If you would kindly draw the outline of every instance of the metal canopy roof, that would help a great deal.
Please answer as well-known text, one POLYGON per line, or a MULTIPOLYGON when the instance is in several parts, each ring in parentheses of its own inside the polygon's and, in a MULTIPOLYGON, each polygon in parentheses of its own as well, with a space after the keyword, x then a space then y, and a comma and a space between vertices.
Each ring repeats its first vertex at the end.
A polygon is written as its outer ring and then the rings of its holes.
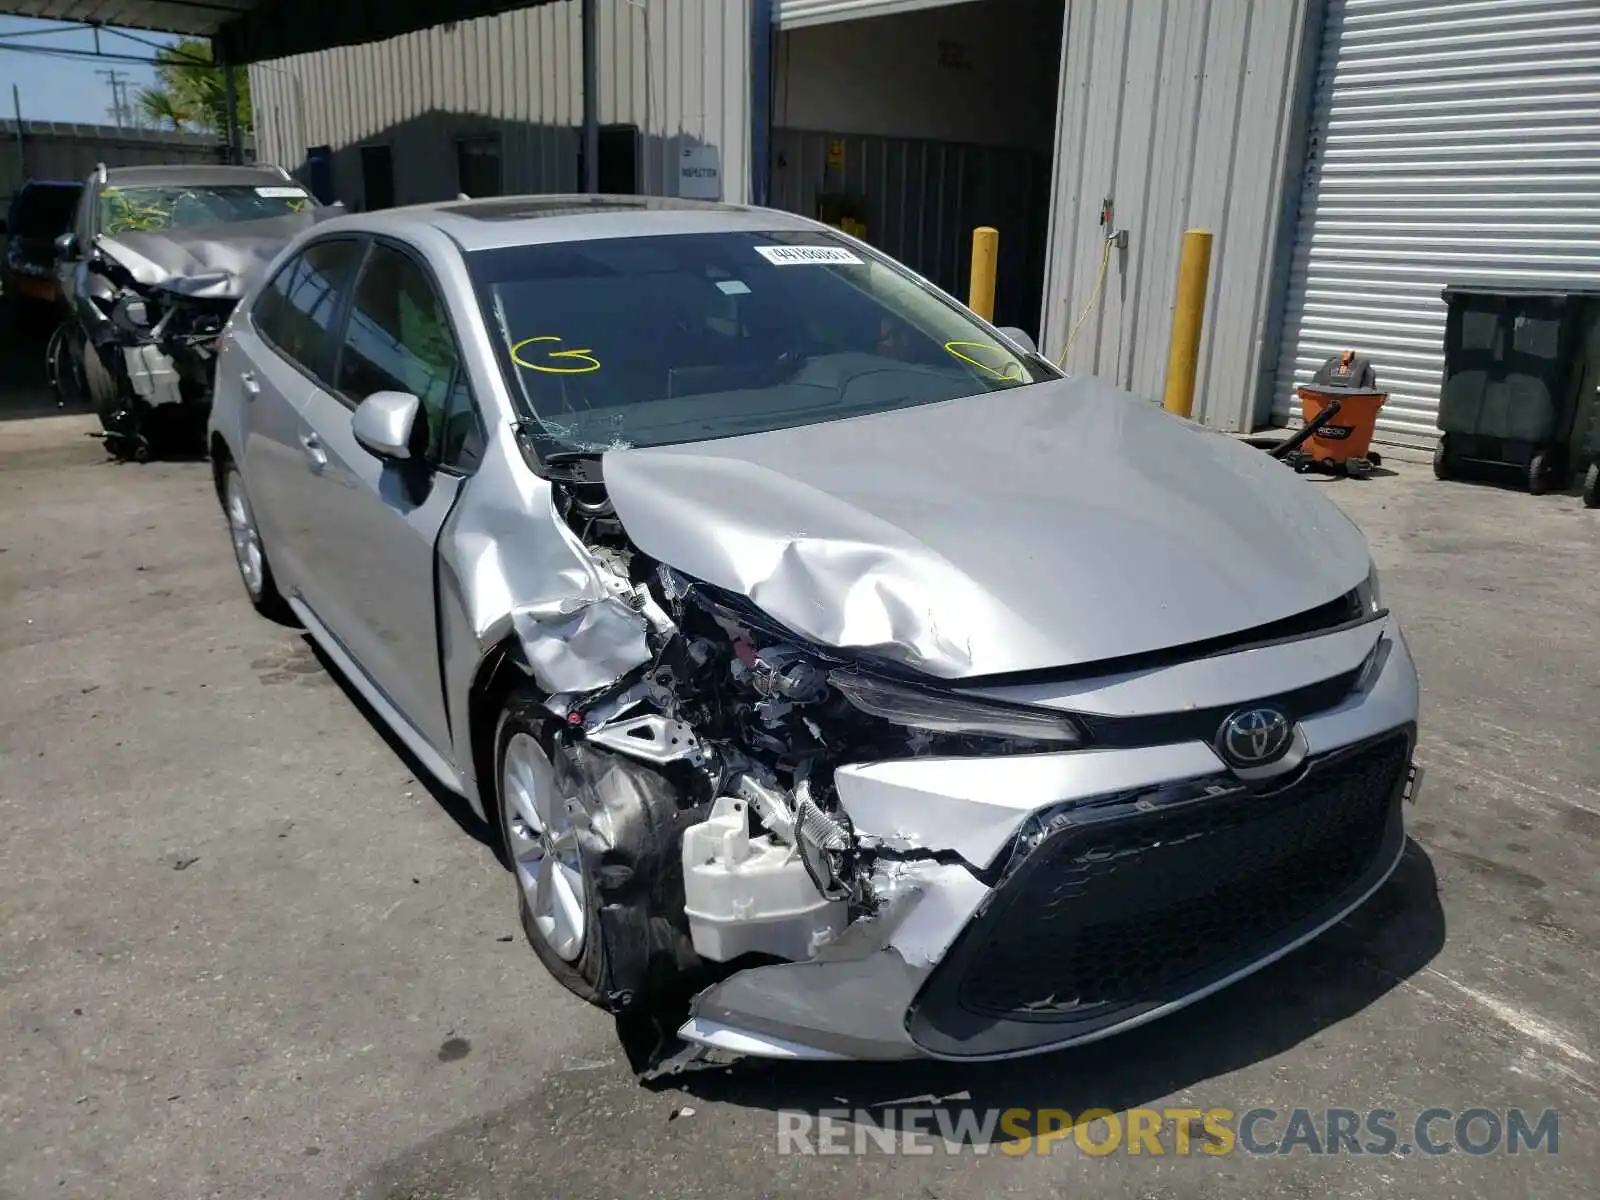
POLYGON ((217 58, 236 65, 346 45, 375 41, 439 24, 491 15, 551 2, 547 0, 163 0, 161 0, 0 0, 0 14, 113 26, 212 38, 217 58))

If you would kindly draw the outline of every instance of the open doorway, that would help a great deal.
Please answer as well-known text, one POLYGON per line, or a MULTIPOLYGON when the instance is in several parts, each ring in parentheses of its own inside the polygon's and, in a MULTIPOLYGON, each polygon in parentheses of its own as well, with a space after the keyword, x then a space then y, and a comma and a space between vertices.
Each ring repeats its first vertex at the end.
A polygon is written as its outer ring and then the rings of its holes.
POLYGON ((995 320, 1038 335, 1048 230, 1050 189, 1065 0, 968 0, 888 15, 866 16, 780 29, 776 50, 771 170, 772 204, 838 225, 897 258, 963 300, 969 282, 971 230, 989 224, 1001 232, 995 320))

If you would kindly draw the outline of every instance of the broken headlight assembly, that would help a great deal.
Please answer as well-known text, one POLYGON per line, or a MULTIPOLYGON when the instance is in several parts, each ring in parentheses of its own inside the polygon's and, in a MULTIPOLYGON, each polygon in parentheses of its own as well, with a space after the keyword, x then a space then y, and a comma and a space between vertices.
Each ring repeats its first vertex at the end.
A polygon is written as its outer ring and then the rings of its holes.
POLYGON ((829 682, 857 710, 897 726, 937 734, 1007 739, 1053 744, 1057 746, 1079 746, 1087 740, 1082 728, 1070 717, 1059 713, 1004 705, 905 685, 851 670, 841 669, 829 673, 829 682))

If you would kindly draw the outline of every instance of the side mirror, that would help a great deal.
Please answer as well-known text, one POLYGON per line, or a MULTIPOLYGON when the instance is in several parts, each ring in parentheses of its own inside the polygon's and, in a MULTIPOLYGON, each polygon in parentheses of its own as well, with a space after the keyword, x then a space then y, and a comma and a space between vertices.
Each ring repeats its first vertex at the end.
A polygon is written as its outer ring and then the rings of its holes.
POLYGON ((411 443, 421 405, 417 396, 408 393, 384 391, 371 394, 358 405, 352 418, 352 432, 356 441, 371 454, 384 460, 405 461, 411 458, 411 443))
POLYGON ((1031 353, 1037 354, 1037 346, 1032 337, 1023 329, 1016 327, 999 327, 999 332, 1014 344, 1031 353))
POLYGON ((56 257, 58 261, 66 261, 75 260, 78 256, 78 238, 76 233, 69 231, 61 234, 55 238, 54 243, 56 257))

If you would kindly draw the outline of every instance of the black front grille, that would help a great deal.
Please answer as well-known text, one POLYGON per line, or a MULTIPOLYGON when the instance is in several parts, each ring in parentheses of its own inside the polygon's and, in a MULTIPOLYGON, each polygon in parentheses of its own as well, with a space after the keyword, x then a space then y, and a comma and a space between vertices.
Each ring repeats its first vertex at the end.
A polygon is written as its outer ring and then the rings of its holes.
POLYGON ((1047 836, 1016 869, 931 979, 915 1020, 955 1035, 996 1021, 1096 1026, 1120 1022, 1133 1011, 1176 1000, 1271 953, 1360 888, 1401 836, 1396 807, 1411 748, 1407 731, 1313 761, 1295 783, 1272 792, 1242 790, 1156 810, 1135 802, 1087 809, 1047 836), (948 1020, 957 1008, 967 1017, 948 1020))

